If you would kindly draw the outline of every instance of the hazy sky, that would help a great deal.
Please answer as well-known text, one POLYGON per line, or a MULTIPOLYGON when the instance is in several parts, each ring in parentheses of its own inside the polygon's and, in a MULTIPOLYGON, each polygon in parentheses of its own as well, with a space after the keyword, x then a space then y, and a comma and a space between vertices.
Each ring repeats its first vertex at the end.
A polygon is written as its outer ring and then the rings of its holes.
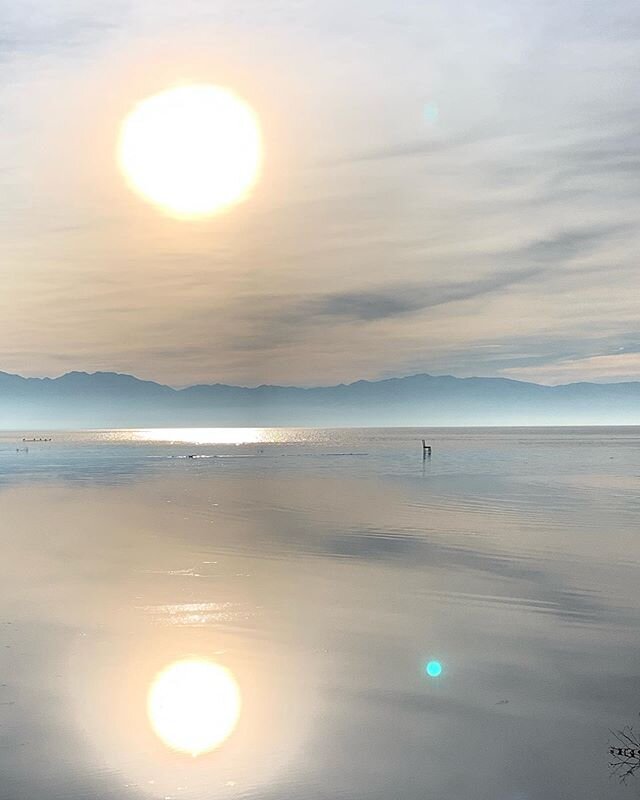
POLYGON ((199 382, 323 384, 421 372, 509 376, 549 382, 640 378, 640 92, 640 11, 636 0, 613 0, 604 4, 572 0, 432 0, 143 0, 96 2, 89 0, 0 0, 0 275, 0 370, 30 375, 56 375, 73 369, 123 371, 177 385, 199 382), (265 171, 250 200, 208 221, 180 221, 164 216, 129 191, 115 165, 114 150, 120 121, 137 100, 188 80, 231 86, 251 104, 263 122, 265 171))

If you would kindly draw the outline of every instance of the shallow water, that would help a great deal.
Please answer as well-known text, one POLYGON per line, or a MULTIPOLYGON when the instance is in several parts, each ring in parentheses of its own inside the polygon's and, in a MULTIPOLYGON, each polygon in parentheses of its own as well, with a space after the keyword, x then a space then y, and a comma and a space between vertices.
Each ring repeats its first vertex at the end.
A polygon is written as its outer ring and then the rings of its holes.
POLYGON ((640 428, 557 429, 377 430, 223 429, 0 434, 0 796, 1 800, 172 798, 264 798, 268 800, 554 800, 632 797, 640 793, 640 769, 616 768, 615 732, 640 732, 640 428), (196 758, 169 749, 154 732, 146 708, 148 690, 161 668, 185 657, 209 658, 231 670, 241 691, 242 705, 238 725, 220 748, 196 758), (433 457, 423 463, 420 441, 424 436, 433 446, 433 457), (431 660, 442 664, 442 675, 431 679, 424 668, 431 660), (36 435, 52 442, 22 442, 36 435))

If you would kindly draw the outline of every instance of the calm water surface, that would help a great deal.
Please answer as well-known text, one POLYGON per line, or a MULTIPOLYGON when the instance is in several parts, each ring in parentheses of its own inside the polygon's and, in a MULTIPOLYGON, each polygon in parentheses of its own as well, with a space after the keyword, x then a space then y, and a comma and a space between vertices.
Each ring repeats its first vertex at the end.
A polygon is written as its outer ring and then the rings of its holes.
MULTIPOLYGON (((640 794, 640 755, 616 754, 615 732, 640 737, 640 428, 559 429, 376 430, 222 429, 0 433, 0 799, 5 800, 133 800, 145 798, 304 800, 613 800, 640 794), (221 746, 197 757, 171 748, 159 735, 148 691, 163 668, 187 658, 212 660, 233 675, 241 697, 238 720, 221 746), (433 459, 422 462, 422 437, 433 445, 433 459), (22 442, 35 436, 51 442, 22 442)), ((178 737, 185 720, 172 720, 178 737)))

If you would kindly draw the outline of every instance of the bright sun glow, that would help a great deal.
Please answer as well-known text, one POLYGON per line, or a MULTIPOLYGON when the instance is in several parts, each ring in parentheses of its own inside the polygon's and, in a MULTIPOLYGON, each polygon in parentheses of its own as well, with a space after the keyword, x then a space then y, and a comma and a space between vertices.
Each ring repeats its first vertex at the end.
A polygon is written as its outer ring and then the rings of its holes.
POLYGON ((173 663, 157 675, 149 691, 147 705, 149 719, 156 734, 171 749, 197 756, 215 749, 227 739, 235 728, 240 714, 241 702, 239 687, 229 670, 213 662, 197 659, 189 659, 173 663))
POLYGON ((257 117, 248 105, 229 90, 211 85, 202 84, 179 87, 165 91, 140 102, 125 119, 121 128, 118 147, 118 162, 127 180, 133 189, 171 215, 182 218, 195 218, 209 216, 246 198, 258 178, 262 160, 262 141, 257 117))

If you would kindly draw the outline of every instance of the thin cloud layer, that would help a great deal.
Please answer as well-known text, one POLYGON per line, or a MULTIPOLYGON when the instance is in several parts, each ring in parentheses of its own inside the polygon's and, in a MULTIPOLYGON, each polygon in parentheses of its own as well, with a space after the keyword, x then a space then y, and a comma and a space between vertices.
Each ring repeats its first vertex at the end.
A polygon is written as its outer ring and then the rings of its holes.
POLYGON ((616 0, 599 10, 576 0, 477 4, 364 2, 222 2, 139 0, 126 3, 35 1, 1 9, 0 63, 5 77, 0 95, 4 126, 0 157, 3 292, 0 296, 0 369, 32 375, 55 374, 71 369, 126 371, 176 385, 200 382, 324 384, 423 371, 520 377, 543 381, 637 379, 638 246, 640 111, 635 85, 640 52, 640 12, 631 0, 616 0), (115 167, 114 150, 119 121, 139 98, 190 79, 231 85, 253 105, 263 122, 266 158, 263 178, 248 202, 206 222, 182 223, 159 215, 128 191, 115 167))

